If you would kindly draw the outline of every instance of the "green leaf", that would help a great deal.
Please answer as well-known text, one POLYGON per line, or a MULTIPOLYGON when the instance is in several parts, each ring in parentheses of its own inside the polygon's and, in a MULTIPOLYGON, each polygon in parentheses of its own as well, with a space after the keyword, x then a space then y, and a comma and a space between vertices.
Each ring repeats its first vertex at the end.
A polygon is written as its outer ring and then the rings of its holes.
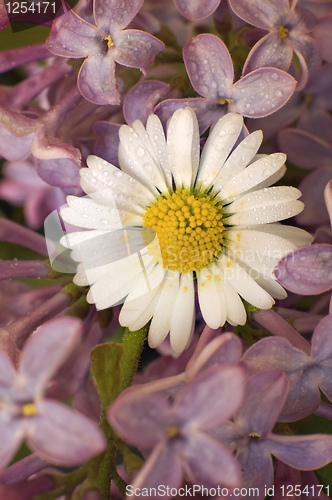
POLYGON ((113 400, 116 398, 120 391, 120 383, 121 377, 120 362, 123 352, 123 348, 121 345, 110 342, 96 346, 91 353, 91 370, 94 383, 100 398, 103 412, 104 413, 113 400))

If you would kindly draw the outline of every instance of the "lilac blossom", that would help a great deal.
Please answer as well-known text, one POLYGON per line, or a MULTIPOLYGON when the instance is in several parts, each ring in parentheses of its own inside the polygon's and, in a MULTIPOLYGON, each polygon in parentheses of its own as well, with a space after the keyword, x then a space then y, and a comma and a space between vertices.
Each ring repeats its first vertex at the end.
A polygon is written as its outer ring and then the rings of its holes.
POLYGON ((177 108, 189 106, 197 113, 201 134, 212 124, 215 124, 226 112, 236 112, 246 117, 259 118, 270 114, 276 111, 286 103, 294 91, 296 83, 292 76, 278 69, 266 68, 259 68, 243 77, 233 85, 234 71, 232 59, 226 46, 218 37, 208 34, 201 34, 194 38, 186 44, 183 50, 183 55, 187 73, 194 88, 201 98, 171 99, 164 101, 155 108, 155 112, 165 121, 177 108))
POLYGON ((242 404, 232 421, 228 421, 212 430, 211 434, 230 449, 236 451, 236 457, 242 468, 242 486, 247 488, 254 487, 259 489, 259 498, 263 500, 265 487, 270 487, 273 483, 273 470, 272 455, 281 461, 297 469, 304 470, 312 470, 321 467, 330 461, 332 457, 332 436, 320 434, 302 436, 298 435, 280 435, 272 433, 272 429, 280 414, 287 396, 289 384, 286 375, 279 371, 264 371, 254 375, 247 381, 242 404))
POLYGON ((147 461, 134 480, 134 487, 157 487, 160 483, 175 488, 180 486, 184 471, 194 483, 215 486, 221 483, 232 488, 240 484, 240 470, 236 461, 228 451, 204 432, 210 429, 232 415, 242 400, 242 375, 239 368, 225 365, 221 367, 213 367, 194 379, 178 393, 172 405, 163 397, 158 394, 142 396, 141 392, 132 390, 120 396, 108 412, 108 417, 114 429, 131 444, 144 449, 153 449, 147 461))
POLYGON ((90 101, 99 104, 120 104, 120 95, 116 85, 115 68, 115 63, 139 69, 145 74, 152 64, 157 54, 164 48, 164 44, 152 35, 138 30, 124 29, 135 16, 143 4, 143 0, 126 1, 122 3, 115 0, 111 0, 105 3, 101 0, 94 0, 94 17, 96 26, 89 23, 70 10, 65 14, 56 19, 52 26, 52 30, 47 42, 48 47, 55 55, 72 58, 86 58, 80 70, 78 78, 78 87, 83 96, 90 101))
POLYGON ((217 8, 221 0, 206 0, 203 2, 199 0, 174 0, 175 5, 183 16, 192 21, 195 20, 200 20, 206 18, 212 14, 217 8))
POLYGON ((62 190, 59 188, 51 186, 43 181, 38 175, 30 161, 18 163, 8 163, 4 165, 3 172, 5 179, 0 182, 0 198, 12 203, 13 205, 24 206, 25 219, 28 226, 35 229, 41 227, 47 215, 58 208, 65 203, 65 196, 62 190))
POLYGON ((320 48, 309 32, 315 26, 315 21, 311 13, 300 7, 298 0, 293 0, 290 6, 289 0, 281 0, 277 2, 273 0, 252 0, 248 2, 244 0, 230 0, 230 6, 237 15, 246 22, 269 32, 256 43, 250 52, 243 68, 243 74, 245 75, 254 70, 263 67, 275 67, 288 72, 295 52, 301 66, 301 74, 298 87, 303 88, 307 81, 309 73, 316 71, 321 61, 320 48))
POLYGON ((36 451, 39 456, 52 463, 60 463, 64 465, 76 465, 103 451, 105 444, 103 436, 95 425, 84 417, 75 413, 67 407, 55 401, 43 398, 43 393, 53 375, 77 343, 80 333, 81 325, 79 320, 67 317, 55 320, 42 326, 31 338, 26 344, 23 351, 18 372, 14 367, 6 354, 0 351, 0 365, 1 379, 0 387, 2 404, 0 412, 1 428, 1 440, 0 463, 2 467, 12 458, 22 440, 26 439, 29 446, 36 451))
POLYGON ((293 347, 286 339, 278 338, 266 338, 255 344, 247 350, 242 359, 242 363, 250 373, 272 369, 281 370, 287 374, 290 382, 290 389, 283 409, 278 420, 288 422, 304 418, 314 412, 320 406, 320 389, 332 403, 332 393, 331 389, 332 373, 331 369, 332 351, 331 333, 332 325, 332 318, 331 314, 320 321, 313 334, 311 344, 311 352, 309 356, 302 351, 293 347))

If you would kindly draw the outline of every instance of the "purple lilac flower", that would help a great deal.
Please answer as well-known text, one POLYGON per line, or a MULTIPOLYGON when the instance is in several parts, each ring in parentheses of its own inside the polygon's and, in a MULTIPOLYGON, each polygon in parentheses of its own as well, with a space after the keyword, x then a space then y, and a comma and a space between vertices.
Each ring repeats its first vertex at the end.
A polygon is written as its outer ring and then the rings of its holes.
POLYGON ((294 52, 298 58, 302 70, 298 87, 302 88, 307 83, 309 73, 316 71, 321 61, 320 49, 317 43, 310 35, 310 30, 315 26, 315 20, 310 12, 298 5, 298 0, 293 0, 290 6, 289 0, 252 0, 248 2, 244 0, 230 0, 230 6, 237 15, 246 22, 261 29, 270 32, 255 44, 249 54, 243 69, 244 76, 253 70, 263 67, 274 67, 287 71, 290 67, 294 52))
POLYGON ((310 356, 292 346, 286 339, 278 338, 266 338, 255 344, 247 350, 241 361, 250 374, 269 369, 281 370, 287 374, 290 382, 290 389, 284 407, 278 420, 288 422, 304 418, 316 410, 320 403, 320 389, 332 403, 332 372, 331 368, 332 354, 332 341, 331 337, 332 325, 332 316, 330 315, 322 319, 315 329, 312 338, 310 356))
POLYGON ((133 484, 134 487, 156 487, 161 484, 176 488, 180 486, 184 472, 196 484, 211 486, 221 484, 231 487, 239 486, 240 478, 240 469, 234 457, 222 446, 204 432, 232 415, 242 400, 242 374, 239 368, 226 365, 222 367, 213 367, 194 379, 179 392, 172 405, 162 396, 155 394, 142 396, 141 392, 133 389, 120 395, 108 412, 109 421, 116 431, 131 444, 142 449, 153 449, 145 464, 136 477, 133 484))
POLYGON ((43 181, 38 175, 30 161, 18 163, 8 163, 4 165, 3 172, 5 179, 0 181, 0 198, 12 203, 13 205, 24 206, 24 213, 26 222, 29 227, 36 229, 41 227, 47 215, 65 203, 65 196, 61 188, 53 187, 43 181))
POLYGON ((312 470, 321 467, 330 461, 332 457, 332 436, 320 434, 302 436, 296 435, 279 435, 272 433, 273 427, 282 409, 288 393, 288 379, 284 373, 277 371, 265 371, 254 375, 247 381, 244 393, 244 399, 239 410, 235 415, 232 421, 228 421, 213 429, 212 435, 216 437, 232 451, 236 450, 236 457, 241 466, 242 474, 242 486, 248 488, 253 487, 259 489, 259 496, 255 497, 263 500, 265 487, 270 487, 273 483, 273 468, 272 455, 281 461, 297 469, 304 470, 312 470))
POLYGON ((206 18, 212 14, 217 8, 221 0, 203 0, 205 1, 197 0, 173 0, 180 13, 185 17, 190 20, 200 20, 206 18))
POLYGON ((201 98, 172 99, 164 101, 156 107, 155 111, 161 118, 165 122, 176 109, 189 106, 197 113, 201 134, 212 124, 213 126, 226 112, 236 112, 246 117, 259 118, 275 112, 286 103, 294 91, 296 83, 292 76, 280 70, 272 68, 260 68, 248 74, 233 84, 234 70, 231 56, 225 44, 216 36, 209 34, 201 34, 194 38, 186 44, 183 50, 183 55, 187 73, 194 88, 201 98))
POLYGON ((81 324, 77 318, 64 317, 42 325, 25 345, 20 361, 19 369, 17 371, 4 351, 0 351, 0 385, 1 401, 0 418, 1 424, 0 428, 1 438, 0 463, 1 467, 7 464, 17 450, 22 440, 26 439, 30 448, 36 451, 39 456, 50 462, 70 466, 81 463, 104 450, 105 442, 103 435, 92 422, 67 407, 53 400, 43 398, 43 393, 50 380, 79 340, 81 324))
POLYGON ((78 87, 83 96, 90 101, 99 104, 120 104, 120 95, 116 85, 115 68, 115 63, 134 68, 139 68, 145 75, 152 64, 157 54, 164 48, 164 44, 152 35, 138 30, 124 29, 135 16, 143 4, 143 0, 124 0, 126 2, 94 0, 94 17, 96 26, 89 23, 70 10, 65 14, 56 19, 52 26, 52 30, 47 42, 48 47, 55 55, 72 58, 86 58, 80 70, 78 78, 78 87))

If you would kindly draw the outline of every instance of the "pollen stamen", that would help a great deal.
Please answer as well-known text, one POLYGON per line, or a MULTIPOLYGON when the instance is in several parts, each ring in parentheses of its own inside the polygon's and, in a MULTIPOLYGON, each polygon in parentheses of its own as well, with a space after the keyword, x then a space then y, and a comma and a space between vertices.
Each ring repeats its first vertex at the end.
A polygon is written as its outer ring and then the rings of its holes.
POLYGON ((153 228, 157 234, 164 268, 181 272, 187 272, 191 270, 200 270, 213 261, 222 247, 223 233, 224 228, 222 221, 221 205, 207 194, 198 194, 184 188, 169 195, 161 195, 156 202, 149 206, 143 218, 143 226, 153 228))

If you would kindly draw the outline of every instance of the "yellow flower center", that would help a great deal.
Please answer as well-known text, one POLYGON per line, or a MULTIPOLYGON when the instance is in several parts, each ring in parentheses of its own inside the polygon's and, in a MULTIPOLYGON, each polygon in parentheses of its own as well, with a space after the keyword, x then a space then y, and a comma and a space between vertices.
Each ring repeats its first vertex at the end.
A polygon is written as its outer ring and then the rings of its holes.
POLYGON ((166 433, 167 437, 171 439, 172 438, 176 437, 179 433, 179 428, 175 425, 171 425, 166 429, 166 433))
POLYGON ((110 33, 109 35, 106 36, 108 37, 104 37, 103 36, 102 41, 107 41, 107 43, 108 49, 112 47, 114 45, 114 41, 113 43, 110 33))
POLYGON ((200 270, 212 262, 222 246, 223 232, 221 205, 208 194, 195 193, 183 187, 168 195, 161 195, 156 202, 149 206, 143 218, 143 226, 153 228, 157 234, 164 268, 168 268, 173 271, 186 272, 190 270, 200 270))
POLYGON ((283 26, 279 26, 279 35, 281 39, 287 38, 288 36, 288 32, 289 32, 288 28, 287 28, 283 26))
POLYGON ((234 100, 222 97, 220 97, 219 102, 219 104, 223 105, 226 104, 233 104, 234 102, 234 100))
POLYGON ((22 406, 22 415, 28 417, 37 414, 37 409, 34 403, 27 403, 22 406))

